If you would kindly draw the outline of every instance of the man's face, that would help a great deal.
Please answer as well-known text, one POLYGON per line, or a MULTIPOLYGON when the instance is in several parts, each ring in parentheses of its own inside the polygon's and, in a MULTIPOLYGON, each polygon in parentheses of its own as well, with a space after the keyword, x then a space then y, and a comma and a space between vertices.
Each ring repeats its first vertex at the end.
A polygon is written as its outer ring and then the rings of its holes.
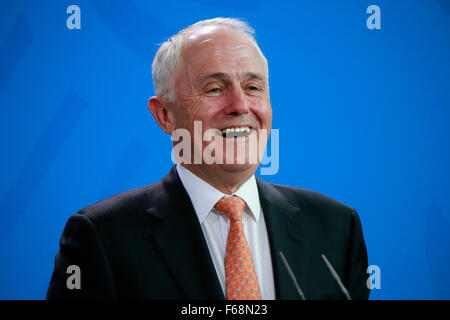
MULTIPOLYGON (((186 129, 191 133, 192 145, 194 149, 194 121, 201 121, 202 127, 202 134, 209 129, 217 129, 213 139, 216 143, 220 140, 223 150, 215 150, 223 155, 222 168, 233 171, 251 169, 256 170, 261 160, 262 154, 261 149, 256 163, 250 163, 248 154, 249 142, 262 139, 264 148, 271 128, 272 114, 268 85, 263 61, 255 47, 245 36, 227 29, 214 27, 203 31, 190 38, 183 49, 181 58, 182 64, 175 77, 174 83, 175 89, 175 101, 173 105, 176 127, 186 129), (242 128, 234 131, 234 135, 239 137, 227 137, 223 135, 226 129, 242 128), (261 129, 266 130, 267 136, 259 134, 261 129), (225 164, 231 157, 234 164, 225 164)), ((193 150, 203 155, 204 150, 212 142, 204 141, 201 145, 201 150, 193 150)), ((208 166, 203 162, 201 166, 208 166)))

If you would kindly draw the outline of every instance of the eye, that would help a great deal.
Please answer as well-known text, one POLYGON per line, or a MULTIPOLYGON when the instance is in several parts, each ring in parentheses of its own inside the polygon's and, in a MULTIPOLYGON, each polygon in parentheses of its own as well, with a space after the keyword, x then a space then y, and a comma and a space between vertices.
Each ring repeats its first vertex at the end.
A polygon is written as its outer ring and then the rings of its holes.
POLYGON ((213 88, 207 89, 206 93, 207 91, 207 93, 216 94, 221 92, 221 88, 217 87, 215 87, 213 88))
POLYGON ((206 95, 215 96, 223 94, 225 87, 224 85, 215 81, 216 82, 212 82, 205 85, 203 91, 206 95))
POLYGON ((251 84, 246 87, 246 90, 251 93, 259 93, 261 91, 261 87, 257 85, 251 84))

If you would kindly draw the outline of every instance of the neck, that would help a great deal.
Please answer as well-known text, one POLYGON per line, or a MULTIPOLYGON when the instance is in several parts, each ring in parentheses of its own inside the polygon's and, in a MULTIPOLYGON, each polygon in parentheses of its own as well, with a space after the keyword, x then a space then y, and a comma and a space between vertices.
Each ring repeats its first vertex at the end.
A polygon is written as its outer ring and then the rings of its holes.
POLYGON ((253 175, 257 168, 250 167, 246 167, 242 168, 238 167, 234 167, 223 165, 209 165, 207 169, 201 165, 185 164, 181 164, 195 175, 203 180, 221 192, 228 195, 232 194, 237 190, 253 175))

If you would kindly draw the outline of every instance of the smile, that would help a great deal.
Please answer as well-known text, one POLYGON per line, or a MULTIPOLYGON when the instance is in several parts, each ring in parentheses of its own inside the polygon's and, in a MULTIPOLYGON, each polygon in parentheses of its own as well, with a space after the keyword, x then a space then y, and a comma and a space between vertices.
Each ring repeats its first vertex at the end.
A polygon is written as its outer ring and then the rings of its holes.
POLYGON ((233 138, 244 137, 248 136, 251 132, 252 129, 251 128, 247 126, 248 127, 237 127, 227 128, 220 131, 223 137, 226 138, 233 138))

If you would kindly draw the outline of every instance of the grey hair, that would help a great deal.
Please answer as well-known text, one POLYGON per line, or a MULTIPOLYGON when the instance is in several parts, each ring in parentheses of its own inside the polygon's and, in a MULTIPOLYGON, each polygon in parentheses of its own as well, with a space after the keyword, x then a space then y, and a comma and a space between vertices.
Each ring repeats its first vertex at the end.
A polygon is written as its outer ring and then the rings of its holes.
POLYGON ((154 58, 152 66, 152 74, 155 92, 157 96, 163 97, 169 101, 175 101, 174 82, 175 75, 180 65, 180 57, 183 46, 187 38, 203 27, 212 26, 219 26, 226 27, 241 33, 246 36, 255 46, 263 61, 266 74, 266 79, 268 82, 268 63, 257 43, 253 35, 255 31, 247 22, 234 18, 215 18, 206 20, 200 21, 182 30, 168 39, 168 40, 161 44, 154 58))

